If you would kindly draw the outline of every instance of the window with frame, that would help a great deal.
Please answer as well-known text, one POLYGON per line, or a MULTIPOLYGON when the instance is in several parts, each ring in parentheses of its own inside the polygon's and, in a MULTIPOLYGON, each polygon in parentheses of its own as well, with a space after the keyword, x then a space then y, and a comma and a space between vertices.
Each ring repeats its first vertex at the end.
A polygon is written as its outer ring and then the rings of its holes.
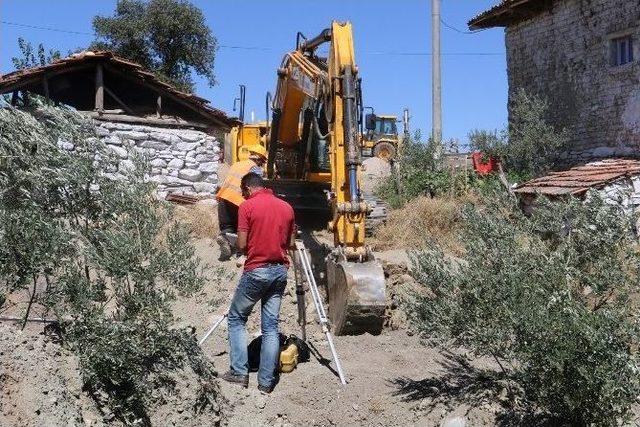
POLYGON ((633 41, 631 35, 615 38, 611 40, 611 65, 616 66, 624 65, 633 61, 633 41))

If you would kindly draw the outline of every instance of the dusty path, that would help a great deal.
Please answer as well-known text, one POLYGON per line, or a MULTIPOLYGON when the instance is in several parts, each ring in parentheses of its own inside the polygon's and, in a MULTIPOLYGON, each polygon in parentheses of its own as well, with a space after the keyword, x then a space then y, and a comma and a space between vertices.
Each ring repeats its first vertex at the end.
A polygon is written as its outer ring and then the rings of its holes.
MULTIPOLYGON (((282 375, 280 383, 271 395, 263 396, 257 392, 256 374, 251 374, 249 390, 223 383, 222 389, 232 408, 228 424, 241 426, 252 425, 439 425, 444 422, 460 421, 456 416, 465 416, 470 425, 492 425, 496 411, 482 404, 480 409, 472 409, 454 402, 452 409, 441 403, 432 404, 435 379, 446 373, 444 366, 452 360, 435 350, 422 345, 417 337, 408 334, 406 330, 386 330, 379 336, 366 335, 336 337, 335 342, 349 384, 343 388, 333 370, 333 362, 326 366, 331 356, 328 346, 315 319, 312 305, 309 309, 307 332, 318 353, 310 362, 302 364, 292 373, 282 375)), ((217 283, 216 276, 212 277, 204 293, 176 305, 175 312, 183 321, 196 327, 198 336, 202 336, 210 323, 222 310, 236 286, 239 270, 232 262, 222 263, 226 272, 226 279, 217 283), (205 301, 218 300, 223 299, 216 309, 205 301)), ((211 358, 220 372, 228 368, 227 328, 225 321, 203 348, 211 358)), ((281 331, 286 334, 299 333, 293 283, 290 279, 288 292, 284 299, 281 314, 281 331)), ((198 254, 208 263, 217 265, 217 247, 209 240, 198 241, 198 254)), ((251 337, 259 334, 259 312, 254 312, 250 318, 248 330, 251 337)), ((394 260, 403 260, 403 255, 396 253, 389 253, 394 260)))

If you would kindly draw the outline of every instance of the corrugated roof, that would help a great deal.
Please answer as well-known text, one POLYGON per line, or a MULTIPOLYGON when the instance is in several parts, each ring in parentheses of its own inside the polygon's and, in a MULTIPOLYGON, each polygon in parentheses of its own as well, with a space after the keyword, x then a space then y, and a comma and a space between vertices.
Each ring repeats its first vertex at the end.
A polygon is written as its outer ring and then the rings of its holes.
POLYGON ((88 62, 103 61, 137 77, 146 83, 162 91, 167 92, 196 108, 204 115, 231 126, 237 123, 236 119, 228 117, 224 112, 209 105, 209 101, 193 94, 183 92, 172 86, 158 79, 155 75, 136 63, 117 56, 111 51, 84 51, 55 61, 51 64, 14 71, 0 76, 0 94, 12 91, 14 87, 22 82, 32 81, 54 72, 59 73, 67 69, 71 70, 76 67, 88 62))
POLYGON ((524 19, 551 7, 553 0, 504 0, 489 9, 472 18, 468 23, 470 29, 476 29, 489 28, 499 26, 506 26, 515 21, 524 19))
POLYGON ((591 188, 602 188, 608 184, 624 178, 640 175, 640 160, 614 158, 602 160, 571 168, 565 171, 551 173, 545 176, 523 183, 516 188, 515 192, 521 194, 540 194, 553 196, 564 195, 581 195, 591 188))

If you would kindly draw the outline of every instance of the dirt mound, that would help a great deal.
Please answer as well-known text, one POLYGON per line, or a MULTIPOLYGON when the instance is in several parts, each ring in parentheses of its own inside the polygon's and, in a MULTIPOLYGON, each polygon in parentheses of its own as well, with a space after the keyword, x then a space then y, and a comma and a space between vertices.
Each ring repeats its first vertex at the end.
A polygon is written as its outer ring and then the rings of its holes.
POLYGON ((361 174, 361 187, 364 192, 373 192, 379 185, 382 180, 391 175, 391 169, 390 164, 386 161, 376 157, 372 157, 363 161, 363 170, 361 174))
POLYGON ((18 327, 10 324, 0 324, 0 426, 34 426, 75 425, 98 426, 103 425, 103 417, 99 412, 90 396, 83 390, 77 358, 58 344, 53 336, 44 333, 42 324, 28 325, 24 331, 20 331, 18 327))
MULTIPOLYGON (((14 324, 0 323, 0 426, 89 426, 120 425, 114 414, 100 403, 107 397, 88 392, 84 387, 77 357, 60 344, 58 336, 52 333, 46 333, 42 324, 30 324, 23 332, 14 324)), ((168 374, 172 385, 169 392, 158 389, 149 412, 151 425, 158 426, 209 426, 220 425, 223 419, 224 399, 220 398, 218 385, 213 384, 207 395, 201 394, 195 372, 185 368, 168 374)))

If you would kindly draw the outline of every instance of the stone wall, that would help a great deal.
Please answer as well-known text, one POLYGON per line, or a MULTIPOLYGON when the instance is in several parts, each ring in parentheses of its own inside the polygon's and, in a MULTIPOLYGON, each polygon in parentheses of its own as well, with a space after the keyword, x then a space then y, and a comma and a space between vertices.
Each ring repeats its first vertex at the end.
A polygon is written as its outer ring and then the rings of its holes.
POLYGON ((618 0, 563 0, 554 2, 551 10, 520 23, 509 26, 506 30, 507 58, 510 99, 518 88, 544 96, 550 103, 550 120, 554 125, 567 128, 570 133, 570 145, 562 157, 568 165, 593 159, 614 156, 640 157, 640 27, 637 22, 640 17, 640 5, 638 1, 618 0), (633 37, 634 51, 634 62, 620 66, 611 65, 611 38, 629 34, 633 37))
POLYGON ((150 179, 158 184, 158 196, 163 199, 169 192, 209 198, 214 197, 218 181, 217 174, 221 151, 220 142, 223 138, 220 132, 205 132, 189 129, 182 129, 109 122, 96 121, 98 136, 106 143, 108 148, 121 158, 119 166, 121 170, 133 166, 130 156, 134 150, 147 156, 152 166, 150 179))

